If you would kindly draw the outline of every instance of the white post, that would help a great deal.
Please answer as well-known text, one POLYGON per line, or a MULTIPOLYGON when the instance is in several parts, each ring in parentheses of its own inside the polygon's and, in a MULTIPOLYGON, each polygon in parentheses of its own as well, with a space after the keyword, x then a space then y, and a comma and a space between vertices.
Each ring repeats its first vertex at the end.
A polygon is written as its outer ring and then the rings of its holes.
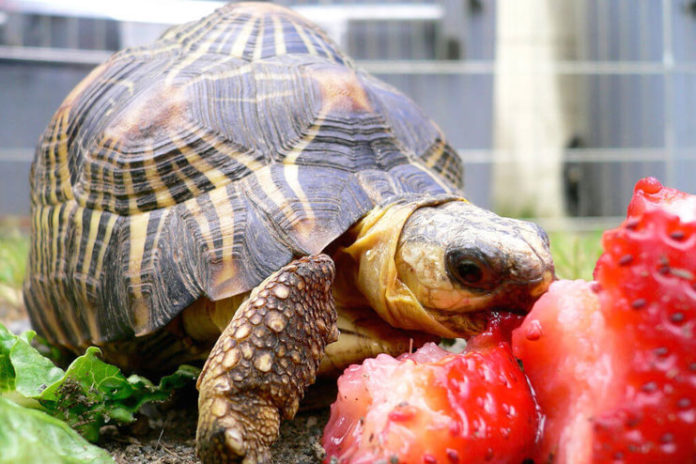
POLYGON ((575 46, 574 10, 572 0, 500 0, 497 5, 497 29, 494 107, 494 148, 495 154, 493 194, 494 208, 502 214, 516 216, 559 217, 563 215, 562 178, 562 152, 573 135, 573 121, 578 110, 577 93, 573 87, 575 81, 554 71, 554 64, 560 59, 568 59, 575 46))

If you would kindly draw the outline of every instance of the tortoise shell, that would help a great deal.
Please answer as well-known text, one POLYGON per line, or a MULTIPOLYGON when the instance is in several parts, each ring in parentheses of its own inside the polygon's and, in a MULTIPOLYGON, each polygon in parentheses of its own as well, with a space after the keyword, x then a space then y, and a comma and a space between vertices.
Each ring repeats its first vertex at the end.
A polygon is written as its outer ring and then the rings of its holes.
POLYGON ((267 4, 231 4, 199 21, 172 28, 151 46, 122 50, 88 75, 65 99, 40 140, 31 170, 32 244, 24 296, 34 327, 52 341, 72 348, 148 334, 162 327, 201 296, 218 301, 247 291, 295 257, 320 252, 377 205, 414 195, 460 194, 462 170, 458 155, 447 145, 439 128, 400 92, 360 70, 319 29, 288 9, 267 4))

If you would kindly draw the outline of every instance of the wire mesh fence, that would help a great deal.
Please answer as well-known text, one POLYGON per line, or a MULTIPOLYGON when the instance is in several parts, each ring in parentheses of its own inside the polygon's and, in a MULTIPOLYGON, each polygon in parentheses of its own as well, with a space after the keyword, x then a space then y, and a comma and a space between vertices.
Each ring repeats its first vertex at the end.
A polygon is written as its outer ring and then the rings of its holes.
MULTIPOLYGON (((585 228, 600 216, 611 218, 622 215, 636 179, 651 174, 673 186, 696 194, 696 124, 690 114, 696 103, 696 2, 683 0, 567 0, 571 15, 565 20, 573 39, 552 64, 530 63, 524 69, 501 69, 495 58, 499 8, 511 0, 377 0, 361 1, 295 0, 279 2, 299 9, 325 27, 364 68, 407 93, 437 121, 467 164, 466 189, 473 202, 492 207, 491 191, 496 150, 494 142, 495 76, 502 72, 557 76, 561 86, 572 94, 572 131, 564 147, 561 169, 563 202, 569 215, 586 219, 571 223, 585 228)), ((0 1, 0 117, 0 214, 26 214, 28 207, 27 175, 35 141, 64 96, 93 67, 114 50, 155 37, 167 24, 147 24, 127 15, 137 14, 125 1, 122 16, 92 6, 87 12, 38 1, 0 1)), ((172 0, 170 10, 193 4, 215 6, 215 2, 172 0)))

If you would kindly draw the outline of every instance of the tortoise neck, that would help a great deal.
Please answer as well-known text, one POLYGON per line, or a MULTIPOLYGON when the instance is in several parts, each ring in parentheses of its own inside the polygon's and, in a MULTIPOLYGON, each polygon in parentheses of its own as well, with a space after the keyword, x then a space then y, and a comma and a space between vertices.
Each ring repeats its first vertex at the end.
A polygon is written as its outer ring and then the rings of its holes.
POLYGON ((370 307, 385 321, 393 327, 410 330, 417 330, 441 336, 451 337, 456 336, 453 332, 433 318, 404 283, 399 279, 395 260, 396 252, 404 225, 413 212, 422 206, 426 206, 433 203, 419 202, 392 204, 372 211, 349 231, 350 237, 346 246, 339 246, 333 256, 338 271, 334 287, 334 295, 338 304, 344 307, 370 307))

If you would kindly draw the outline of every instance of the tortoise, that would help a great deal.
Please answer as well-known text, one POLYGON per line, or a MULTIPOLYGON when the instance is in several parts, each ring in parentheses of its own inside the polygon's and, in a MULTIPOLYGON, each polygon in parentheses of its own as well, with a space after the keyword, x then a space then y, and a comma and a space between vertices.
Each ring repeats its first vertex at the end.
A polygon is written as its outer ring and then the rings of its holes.
POLYGON ((317 27, 287 8, 265 3, 227 4, 202 20, 169 29, 153 45, 122 50, 94 70, 66 97, 42 136, 31 169, 32 242, 24 296, 33 327, 51 342, 79 354, 87 345, 101 346, 103 358, 130 371, 161 373, 182 362, 206 361, 198 381, 199 417, 196 452, 204 462, 268 462, 281 419, 293 417, 306 388, 320 375, 332 375, 352 363, 382 352, 397 354, 435 337, 465 337, 481 331, 492 310, 526 311, 555 277, 546 234, 536 224, 503 217, 469 203, 463 195, 463 164, 440 130, 408 97, 360 69, 317 27))

